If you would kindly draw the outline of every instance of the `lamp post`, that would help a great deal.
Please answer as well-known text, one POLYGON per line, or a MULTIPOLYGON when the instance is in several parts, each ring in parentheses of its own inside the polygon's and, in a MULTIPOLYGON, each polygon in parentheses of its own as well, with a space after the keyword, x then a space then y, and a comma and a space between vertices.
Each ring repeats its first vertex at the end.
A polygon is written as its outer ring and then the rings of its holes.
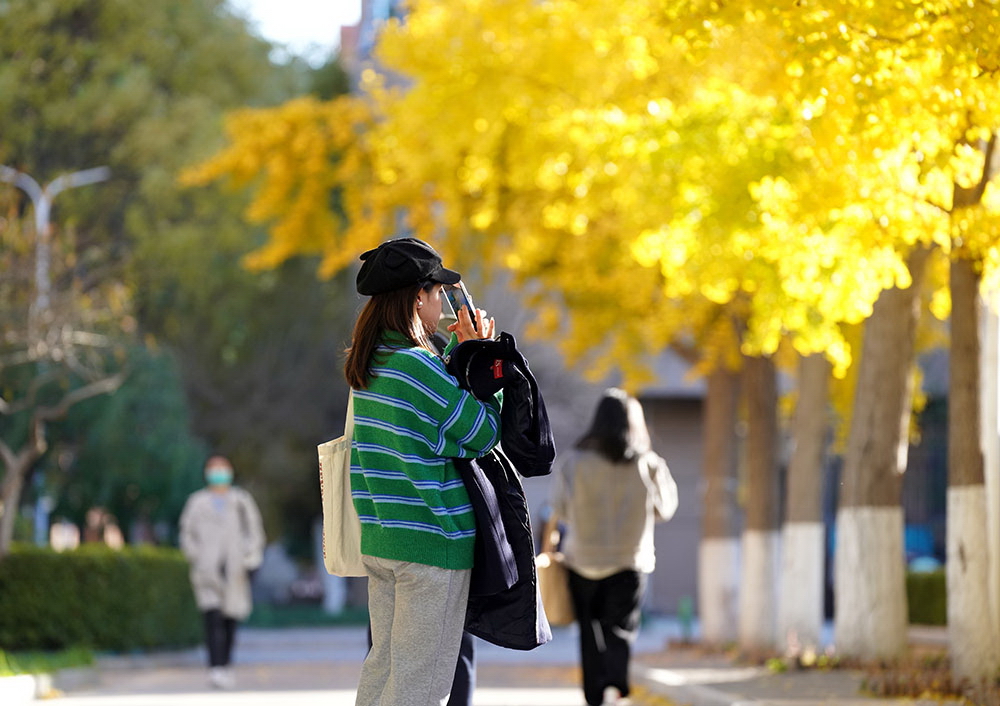
POLYGON ((33 205, 36 240, 35 274, 36 294, 31 310, 31 320, 37 322, 49 306, 51 285, 50 274, 51 250, 51 225, 50 220, 53 201, 58 194, 68 189, 100 182, 110 178, 110 168, 104 166, 83 170, 59 176, 43 187, 29 175, 7 166, 0 164, 0 181, 9 183, 19 188, 27 194, 33 205))
MULTIPOLYGON (((43 187, 29 175, 7 166, 0 164, 0 181, 12 184, 26 193, 33 205, 36 242, 35 247, 35 297, 29 310, 28 326, 30 345, 35 345, 34 334, 40 334, 45 312, 49 309, 51 285, 50 269, 51 265, 51 224, 50 220, 53 201, 58 194, 69 189, 101 182, 109 178, 111 171, 105 166, 83 170, 59 176, 43 187)), ((40 475, 35 479, 39 491, 35 509, 35 541, 37 545, 45 545, 48 540, 48 519, 53 503, 51 498, 44 493, 43 480, 40 475)))

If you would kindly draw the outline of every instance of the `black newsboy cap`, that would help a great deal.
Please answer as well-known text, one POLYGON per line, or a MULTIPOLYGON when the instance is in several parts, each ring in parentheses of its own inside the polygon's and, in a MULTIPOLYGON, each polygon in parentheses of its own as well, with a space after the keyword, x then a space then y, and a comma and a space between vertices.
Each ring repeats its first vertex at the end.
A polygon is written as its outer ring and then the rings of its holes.
POLYGON ((424 282, 436 282, 444 284, 456 284, 462 279, 460 274, 443 267, 441 257, 430 245, 416 238, 406 237, 384 242, 376 248, 365 252, 359 258, 364 262, 357 276, 357 291, 363 295, 373 295, 383 293, 424 282))

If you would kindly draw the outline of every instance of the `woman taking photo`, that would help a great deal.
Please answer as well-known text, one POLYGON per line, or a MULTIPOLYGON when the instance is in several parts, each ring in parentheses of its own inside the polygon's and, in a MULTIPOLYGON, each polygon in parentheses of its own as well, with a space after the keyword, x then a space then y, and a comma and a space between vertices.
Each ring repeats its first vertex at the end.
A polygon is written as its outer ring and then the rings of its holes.
POLYGON ((553 508, 545 543, 552 543, 552 528, 561 523, 565 531, 561 547, 569 573, 569 588, 580 633, 581 664, 585 701, 592 706, 626 700, 630 692, 629 668, 632 645, 639 629, 640 604, 647 580, 655 565, 653 523, 671 518, 678 506, 677 489, 665 461, 651 450, 649 435, 639 401, 618 389, 608 389, 599 402, 590 427, 571 452, 558 457, 554 471, 553 508))
MULTIPOLYGON (((430 339, 438 325, 442 308, 442 285, 459 283, 461 275, 443 267, 440 256, 429 245, 411 237, 388 241, 360 256, 363 263, 357 278, 357 292, 371 297, 357 318, 344 370, 354 399, 354 433, 351 463, 352 496, 361 522, 361 549, 368 578, 372 646, 362 668, 356 700, 357 706, 437 706, 448 694, 454 677, 464 625, 475 539, 475 517, 464 485, 451 458, 477 458, 496 446, 500 436, 500 405, 494 400, 482 402, 460 388, 433 349, 430 339)), ((494 321, 463 307, 456 323, 448 327, 458 341, 493 337, 494 321), (478 332, 470 317, 477 315, 478 332)))

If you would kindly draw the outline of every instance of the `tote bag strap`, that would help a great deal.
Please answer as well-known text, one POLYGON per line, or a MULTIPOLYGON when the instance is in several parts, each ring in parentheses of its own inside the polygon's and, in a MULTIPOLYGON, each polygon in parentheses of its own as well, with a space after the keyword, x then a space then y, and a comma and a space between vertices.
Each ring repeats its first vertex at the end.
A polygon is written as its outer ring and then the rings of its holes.
POLYGON ((349 441, 353 441, 354 416, 353 405, 354 401, 353 388, 350 387, 344 433, 345 438, 349 441))

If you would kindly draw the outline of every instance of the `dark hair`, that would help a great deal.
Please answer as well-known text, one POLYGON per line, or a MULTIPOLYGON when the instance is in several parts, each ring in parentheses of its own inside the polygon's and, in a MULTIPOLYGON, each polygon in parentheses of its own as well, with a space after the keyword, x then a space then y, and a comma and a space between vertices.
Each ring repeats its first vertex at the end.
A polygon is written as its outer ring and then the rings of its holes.
POLYGON ((630 461, 650 449, 650 440, 641 405, 638 400, 618 388, 611 388, 605 391, 597 406, 589 429, 576 444, 576 448, 591 450, 616 463, 630 461))
POLYGON ((351 346, 346 350, 345 376, 350 386, 355 389, 366 389, 372 376, 371 368, 375 361, 376 350, 385 331, 392 331, 402 334, 412 345, 425 348, 433 352, 424 326, 415 312, 415 304, 419 291, 429 285, 422 283, 371 296, 360 313, 353 329, 351 346))

